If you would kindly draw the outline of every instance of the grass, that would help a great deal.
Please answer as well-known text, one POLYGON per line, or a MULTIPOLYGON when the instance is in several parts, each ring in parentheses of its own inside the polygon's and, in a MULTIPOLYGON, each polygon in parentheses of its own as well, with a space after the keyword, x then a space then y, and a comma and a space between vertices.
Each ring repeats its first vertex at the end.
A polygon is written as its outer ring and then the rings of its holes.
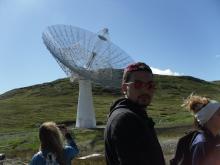
MULTIPOLYGON (((6 146, 1 148, 1 152, 6 153, 7 157, 16 158, 22 158, 22 162, 29 162, 34 153, 38 152, 39 144, 38 133, 36 129, 32 132, 21 132, 10 134, 4 134, 4 136, 0 136, 0 146, 6 146)), ((79 157, 95 153, 99 153, 104 154, 103 129, 77 129, 75 128, 71 131, 75 133, 71 135, 75 137, 76 142, 80 149, 80 153, 79 157)), ((184 131, 190 128, 189 126, 176 126, 178 127, 157 128, 157 132, 165 155, 169 160, 172 155, 175 147, 175 143, 168 143, 166 142, 171 139, 175 139, 175 142, 179 136, 182 136, 184 131)), ((92 164, 105 164, 104 157, 100 157, 96 159, 83 160, 75 159, 74 162, 75 165, 92 164)))
MULTIPOLYGON (((38 128, 42 122, 49 121, 54 121, 58 123, 65 123, 71 126, 75 125, 77 104, 78 98, 78 83, 71 84, 68 79, 60 79, 55 81, 38 85, 12 90, 0 96, 0 152, 4 152, 9 157, 20 157, 27 161, 30 159, 33 154, 37 151, 39 146, 38 133, 37 134, 38 128)), ((189 128, 189 126, 192 122, 192 118, 190 114, 180 106, 185 98, 192 92, 215 99, 220 100, 220 87, 219 83, 208 82, 191 77, 185 77, 163 76, 156 75, 157 90, 153 102, 148 108, 149 115, 152 116, 156 124, 157 130, 161 140, 163 141, 181 136, 185 130, 189 128)), ((96 116, 97 125, 105 125, 110 105, 116 99, 121 97, 119 88, 117 89, 105 89, 97 85, 93 85, 93 98, 96 116)), ((81 156, 97 152, 102 154, 104 150, 103 141, 103 129, 96 129, 92 130, 82 129, 74 129, 76 140, 80 148, 81 156)), ((170 154, 167 150, 168 155, 170 154)))

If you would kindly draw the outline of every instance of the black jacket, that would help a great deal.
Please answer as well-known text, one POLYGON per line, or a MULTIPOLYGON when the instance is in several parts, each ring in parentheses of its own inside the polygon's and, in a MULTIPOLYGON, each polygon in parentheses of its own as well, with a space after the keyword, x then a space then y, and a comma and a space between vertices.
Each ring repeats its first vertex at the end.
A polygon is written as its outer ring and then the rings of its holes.
POLYGON ((107 165, 164 165, 165 163, 162 151, 155 132, 154 127, 154 123, 151 118, 148 117, 146 111, 142 109, 139 105, 135 104, 127 99, 120 99, 111 107, 111 111, 107 123, 104 135, 105 141, 105 154, 107 165))

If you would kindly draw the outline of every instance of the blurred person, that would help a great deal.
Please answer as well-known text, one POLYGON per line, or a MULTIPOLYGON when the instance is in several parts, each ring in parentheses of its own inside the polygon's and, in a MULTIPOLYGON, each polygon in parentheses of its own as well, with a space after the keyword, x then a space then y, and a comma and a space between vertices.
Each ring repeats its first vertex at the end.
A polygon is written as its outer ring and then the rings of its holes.
POLYGON ((52 122, 44 122, 40 127, 39 131, 40 147, 40 151, 34 155, 30 163, 30 165, 71 165, 71 161, 79 152, 78 148, 75 142, 65 125, 56 125, 56 123, 52 122), (64 144, 64 139, 66 140, 66 144, 64 144))
POLYGON ((158 140, 154 127, 154 123, 152 119, 148 115, 146 110, 147 106, 151 103, 152 98, 155 91, 155 85, 152 71, 149 66, 144 63, 139 62, 130 65, 125 68, 123 76, 122 85, 122 91, 125 97, 117 100, 110 108, 110 112, 104 134, 105 146, 105 156, 107 165, 164 165, 165 163, 161 147, 158 140))
POLYGON ((183 105, 184 106, 193 114, 194 118, 194 125, 198 132, 192 141, 190 147, 190 151, 192 159, 192 165, 219 165, 220 163, 220 134, 219 136, 220 128, 220 104, 218 101, 214 100, 210 100, 209 98, 203 97, 196 95, 190 95, 185 101, 183 105))

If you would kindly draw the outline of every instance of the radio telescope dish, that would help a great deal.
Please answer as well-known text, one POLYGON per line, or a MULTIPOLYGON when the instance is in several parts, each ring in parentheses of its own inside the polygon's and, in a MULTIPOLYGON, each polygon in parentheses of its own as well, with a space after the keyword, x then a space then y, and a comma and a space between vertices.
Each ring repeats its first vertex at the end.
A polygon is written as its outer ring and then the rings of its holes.
POLYGON ((96 123, 94 110, 93 105, 92 94, 91 81, 105 87, 114 87, 118 88, 120 86, 121 78, 121 69, 125 67, 133 61, 129 55, 109 40, 109 32, 107 28, 105 28, 96 34, 87 30, 69 25, 54 25, 47 28, 43 33, 42 37, 45 45, 50 52, 67 75, 72 81, 79 80, 79 92, 77 112, 76 127, 85 128, 92 128, 96 127, 96 123))

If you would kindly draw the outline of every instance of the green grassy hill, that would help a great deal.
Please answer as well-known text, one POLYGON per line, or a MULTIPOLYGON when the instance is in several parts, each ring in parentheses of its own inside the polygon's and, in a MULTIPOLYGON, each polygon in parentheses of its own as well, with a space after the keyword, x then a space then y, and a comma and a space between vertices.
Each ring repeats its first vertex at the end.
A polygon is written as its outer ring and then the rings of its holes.
POLYGON ((220 85, 220 81, 213 81, 213 83, 220 85))
MULTIPOLYGON (((39 145, 38 132, 38 128, 41 123, 45 121, 54 121, 58 123, 65 123, 71 125, 75 125, 78 96, 78 83, 70 83, 69 79, 60 79, 55 81, 23 88, 12 90, 0 95, 0 152, 5 152, 10 157, 22 157, 28 162, 31 157, 38 149, 39 145)), ((220 100, 220 84, 215 82, 208 82, 195 78, 187 76, 180 77, 155 75, 157 86, 156 94, 152 103, 148 109, 149 113, 154 119, 160 135, 164 137, 171 135, 176 134, 173 128, 178 128, 177 131, 182 132, 185 128, 181 127, 188 125, 192 122, 192 118, 188 112, 180 106, 186 97, 193 92, 197 94, 215 99, 220 100)), ((115 99, 121 97, 120 88, 116 89, 105 89, 97 85, 93 85, 94 107, 95 107, 96 115, 97 125, 105 125, 110 105, 115 99)), ((75 129, 76 140, 81 150, 81 155, 85 155, 96 152, 103 153, 103 130, 101 129, 94 130, 82 129, 75 129)))
MULTIPOLYGON (((71 123, 75 123, 78 94, 78 83, 71 84, 68 79, 60 79, 55 81, 23 88, 15 89, 0 95, 0 132, 10 132, 14 130, 18 131, 19 130, 30 129, 38 127, 40 124, 46 120, 53 120, 57 122, 71 123)), ((181 124, 189 121, 189 113, 180 107, 184 98, 185 98, 192 92, 215 99, 220 100, 220 85, 191 77, 183 76, 185 77, 166 76, 156 75, 157 89, 152 105, 149 108, 149 112, 154 118, 158 126, 166 124, 166 125, 181 124)), ((102 87, 93 85, 94 104, 96 113, 97 123, 99 125, 105 124, 108 111, 110 105, 115 98, 121 97, 120 93, 120 89, 111 90, 102 88, 102 87)))
MULTIPOLYGON (((78 99, 78 84, 76 83, 72 84, 68 79, 60 79, 55 81, 38 85, 17 89, 12 90, 1 95, 0 96, 0 132, 7 132, 36 128, 43 122, 47 120, 52 120, 58 122, 70 123, 75 123, 75 119, 78 99)), ((98 86, 94 86, 93 90, 94 100, 95 107, 97 116, 97 124, 104 124, 106 119, 106 115, 108 111, 109 104, 119 95, 119 90, 110 90, 104 89, 98 86)))

